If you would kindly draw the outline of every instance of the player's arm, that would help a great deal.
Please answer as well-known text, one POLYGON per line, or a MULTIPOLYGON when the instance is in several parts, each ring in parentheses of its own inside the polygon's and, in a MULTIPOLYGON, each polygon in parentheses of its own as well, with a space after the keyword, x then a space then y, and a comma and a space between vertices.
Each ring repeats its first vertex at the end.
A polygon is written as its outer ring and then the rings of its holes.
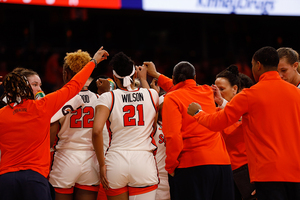
POLYGON ((214 113, 210 114, 209 114, 202 110, 201 105, 200 105, 196 103, 191 103, 189 106, 187 111, 189 115, 193 116, 197 121, 200 124, 213 131, 222 131, 222 130, 238 121, 242 115, 246 114, 248 111, 249 107, 247 99, 245 92, 240 92, 242 93, 237 94, 226 106, 224 109, 214 113))
POLYGON ((105 125, 107 119, 108 119, 110 111, 106 106, 102 105, 101 105, 96 106, 96 107, 94 120, 92 134, 92 141, 94 148, 100 167, 100 180, 103 185, 104 188, 107 189, 109 188, 109 184, 106 177, 106 168, 104 159, 103 144, 103 129, 105 125))
POLYGON ((167 92, 173 87, 173 83, 172 79, 171 79, 156 71, 156 68, 153 62, 144 62, 144 66, 148 67, 147 68, 147 74, 158 80, 158 84, 163 90, 167 92))
POLYGON ((160 91, 160 87, 158 85, 158 80, 154 78, 154 80, 153 78, 150 84, 150 87, 155 90, 156 90, 159 95, 160 91))
POLYGON ((50 124, 50 148, 53 147, 55 140, 57 134, 59 129, 59 121, 57 121, 55 122, 50 124))
POLYGON ((152 88, 150 89, 152 90, 149 90, 152 96, 152 99, 155 106, 156 113, 153 126, 153 130, 156 130, 157 126, 158 113, 159 101, 158 91, 152 88))
POLYGON ((93 60, 87 63, 73 78, 60 89, 47 95, 39 101, 41 103, 39 104, 47 103, 43 105, 48 112, 49 110, 48 114, 52 117, 57 111, 60 108, 69 100, 77 94, 83 87, 93 71, 96 66, 96 63, 99 63, 104 60, 107 59, 108 53, 108 52, 101 47, 94 55, 93 60))
POLYGON ((142 87, 145 88, 150 89, 150 87, 147 81, 147 69, 144 65, 142 66, 138 66, 136 67, 137 75, 141 82, 142 87))

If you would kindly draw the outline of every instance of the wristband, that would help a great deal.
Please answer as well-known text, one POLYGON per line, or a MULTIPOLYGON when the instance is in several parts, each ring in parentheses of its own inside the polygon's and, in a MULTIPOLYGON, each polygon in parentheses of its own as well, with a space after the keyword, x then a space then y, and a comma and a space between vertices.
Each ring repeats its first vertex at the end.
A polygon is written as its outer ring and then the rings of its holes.
POLYGON ((197 110, 194 114, 194 115, 198 114, 201 110, 200 108, 199 110, 197 110))
POLYGON ((89 61, 93 61, 95 64, 95 68, 97 68, 97 61, 93 58, 89 61))

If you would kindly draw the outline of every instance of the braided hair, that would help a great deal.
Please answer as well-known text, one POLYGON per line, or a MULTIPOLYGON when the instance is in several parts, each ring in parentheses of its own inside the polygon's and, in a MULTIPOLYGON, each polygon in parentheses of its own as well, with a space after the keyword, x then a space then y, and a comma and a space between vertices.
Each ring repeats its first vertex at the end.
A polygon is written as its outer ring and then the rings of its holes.
POLYGON ((4 92, 2 96, 1 95, 1 100, 5 105, 9 105, 12 109, 13 107, 9 104, 14 103, 20 104, 23 103, 23 99, 34 99, 34 97, 32 89, 26 77, 13 72, 7 74, 4 79, 3 82, 4 92))

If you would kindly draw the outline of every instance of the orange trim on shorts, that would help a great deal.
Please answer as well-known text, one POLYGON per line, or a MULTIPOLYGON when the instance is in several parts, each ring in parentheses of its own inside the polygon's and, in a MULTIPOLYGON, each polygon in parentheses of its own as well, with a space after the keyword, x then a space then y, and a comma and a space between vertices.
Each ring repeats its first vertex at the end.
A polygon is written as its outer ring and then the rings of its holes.
POLYGON ((83 190, 91 191, 98 192, 99 188, 99 185, 96 186, 82 185, 75 183, 75 187, 83 190))
POLYGON ((107 190, 105 190, 106 195, 109 196, 115 196, 119 195, 128 191, 128 186, 125 186, 125 187, 117 189, 114 189, 110 188, 107 190))
POLYGON ((137 187, 128 187, 129 189, 129 196, 139 195, 142 194, 150 192, 158 188, 158 185, 152 185, 154 186, 149 186, 141 188, 137 187))
POLYGON ((107 200, 107 196, 104 187, 103 189, 103 185, 100 183, 97 197, 97 200, 107 200))
POLYGON ((55 190, 55 192, 62 194, 73 194, 74 188, 74 187, 70 188, 54 188, 55 190))

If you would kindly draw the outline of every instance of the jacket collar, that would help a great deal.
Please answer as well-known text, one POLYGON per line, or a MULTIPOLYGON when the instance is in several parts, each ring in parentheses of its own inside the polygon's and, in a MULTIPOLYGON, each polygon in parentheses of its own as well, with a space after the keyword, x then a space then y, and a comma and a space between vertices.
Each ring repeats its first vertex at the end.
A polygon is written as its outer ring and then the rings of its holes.
POLYGON ((264 73, 260 76, 259 81, 271 80, 275 80, 277 79, 281 80, 279 73, 276 71, 269 71, 264 73))
POLYGON ((173 87, 171 90, 172 91, 176 90, 180 88, 185 87, 196 86, 196 84, 195 80, 191 79, 188 79, 184 81, 179 83, 174 86, 173 87))

